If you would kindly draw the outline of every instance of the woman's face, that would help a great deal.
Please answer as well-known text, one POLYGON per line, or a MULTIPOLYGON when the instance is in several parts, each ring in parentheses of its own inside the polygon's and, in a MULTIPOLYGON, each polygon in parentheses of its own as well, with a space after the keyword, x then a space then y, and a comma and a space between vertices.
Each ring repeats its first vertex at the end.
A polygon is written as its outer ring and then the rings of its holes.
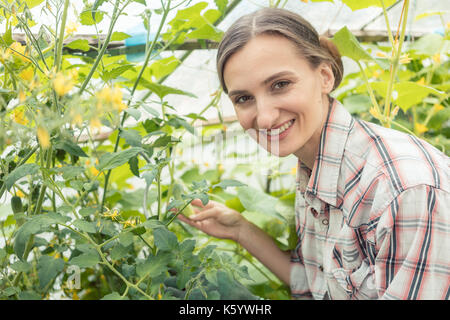
POLYGON ((234 106, 239 122, 246 131, 269 151, 282 157, 293 153, 301 159, 310 157, 314 158, 318 147, 322 127, 326 119, 329 103, 327 95, 332 89, 334 82, 333 73, 328 64, 323 63, 313 70, 310 65, 300 54, 298 50, 292 42, 284 37, 271 35, 258 35, 228 59, 224 69, 224 80, 229 92, 229 96, 234 106))

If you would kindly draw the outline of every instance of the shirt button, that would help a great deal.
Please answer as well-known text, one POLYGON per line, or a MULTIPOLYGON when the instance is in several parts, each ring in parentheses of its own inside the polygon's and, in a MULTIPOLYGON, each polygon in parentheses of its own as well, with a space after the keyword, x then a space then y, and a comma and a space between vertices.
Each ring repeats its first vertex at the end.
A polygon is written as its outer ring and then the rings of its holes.
POLYGON ((326 226, 327 225, 329 224, 329 220, 327 219, 323 219, 322 222, 322 224, 326 226))
POLYGON ((311 207, 311 212, 315 218, 316 216, 317 218, 318 213, 316 209, 312 208, 311 207))
POLYGON ((322 273, 323 271, 323 266, 321 265, 320 264, 319 269, 322 273))

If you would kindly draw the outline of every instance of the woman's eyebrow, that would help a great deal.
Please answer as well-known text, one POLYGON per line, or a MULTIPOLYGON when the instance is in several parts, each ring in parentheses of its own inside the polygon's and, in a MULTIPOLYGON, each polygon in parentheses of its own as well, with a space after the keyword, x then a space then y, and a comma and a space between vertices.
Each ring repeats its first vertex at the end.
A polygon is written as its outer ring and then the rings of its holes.
MULTIPOLYGON (((275 79, 282 76, 292 75, 295 74, 291 71, 287 70, 286 71, 282 71, 274 74, 270 76, 261 82, 261 85, 266 85, 275 79)), ((245 90, 233 90, 228 93, 228 96, 231 96, 229 97, 236 95, 249 93, 245 90)))
POLYGON ((295 74, 291 71, 287 70, 286 71, 282 71, 274 74, 270 76, 263 81, 262 81, 261 85, 265 85, 277 78, 283 76, 291 75, 295 74))

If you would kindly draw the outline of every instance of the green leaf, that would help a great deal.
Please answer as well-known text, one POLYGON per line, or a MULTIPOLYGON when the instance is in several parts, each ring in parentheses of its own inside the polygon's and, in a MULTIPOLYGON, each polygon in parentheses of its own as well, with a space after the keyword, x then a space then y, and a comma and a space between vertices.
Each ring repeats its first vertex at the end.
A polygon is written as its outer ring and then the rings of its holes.
POLYGON ((154 230, 154 242, 157 248, 161 250, 162 251, 168 251, 176 249, 178 246, 178 241, 176 235, 172 232, 165 228, 158 228, 154 230))
POLYGON ((187 34, 187 37, 193 39, 205 39, 215 41, 220 41, 223 35, 223 32, 217 28, 212 25, 208 24, 206 24, 201 27, 187 34))
POLYGON ((246 210, 249 211, 265 214, 282 220, 286 220, 276 211, 275 207, 277 202, 277 198, 271 196, 262 191, 256 189, 251 187, 240 187, 238 194, 239 199, 246 210))
POLYGON ((80 230, 85 232, 92 233, 96 233, 96 229, 95 224, 94 222, 90 222, 78 219, 74 221, 73 220, 73 225, 80 230))
POLYGON ((397 99, 394 100, 397 105, 405 112, 411 107, 422 102, 424 98, 431 94, 437 95, 442 98, 445 97, 445 94, 431 87, 426 86, 413 82, 406 81, 404 82, 396 83, 394 86, 394 90, 397 91, 398 95, 397 99))
POLYGON ((372 105, 371 101, 369 97, 365 95, 351 95, 351 96, 344 98, 343 101, 344 106, 350 113, 355 114, 360 114, 369 110, 372 105))
POLYGON ((130 248, 128 247, 126 247, 119 243, 117 243, 113 248, 111 251, 111 259, 115 260, 119 260, 126 256, 130 248))
POLYGON ((197 98, 194 94, 174 88, 163 85, 156 83, 152 83, 143 79, 141 79, 141 83, 144 87, 148 89, 154 93, 161 99, 170 94, 185 95, 190 97, 197 98))
POLYGON ((92 10, 86 10, 81 13, 79 17, 80 17, 80 23, 84 25, 93 25, 98 23, 102 21, 104 14, 104 12, 100 11, 96 11, 95 14, 95 19, 94 19, 92 10))
POLYGON ((355 36, 351 33, 349 29, 345 26, 337 32, 335 34, 332 40, 337 47, 339 51, 342 56, 346 56, 356 61, 363 60, 373 60, 372 56, 366 52, 362 46, 359 43, 355 36))
POLYGON ((127 297, 123 297, 117 292, 113 292, 111 293, 106 295, 100 300, 128 300, 128 298, 127 297))
POLYGON ((27 262, 23 261, 17 261, 11 265, 11 268, 14 270, 18 272, 27 272, 31 270, 32 268, 31 264, 27 262))
POLYGON ((153 181, 158 173, 158 169, 157 168, 153 168, 152 170, 144 172, 142 176, 145 180, 147 185, 151 185, 153 181))
POLYGON ((410 46, 410 50, 414 53, 420 55, 432 56, 433 55, 441 52, 441 48, 443 47, 444 38, 440 35, 435 33, 430 33, 425 35, 416 41, 410 46))
POLYGON ((40 285, 41 288, 43 288, 63 270, 65 263, 62 259, 58 258, 56 259, 50 256, 44 255, 39 258, 37 266, 40 285))
POLYGON ((113 153, 106 153, 100 157, 99 163, 96 167, 99 171, 103 171, 113 169, 124 164, 129 161, 129 159, 135 156, 140 152, 146 151, 142 148, 137 147, 133 147, 119 152, 113 153))
POLYGON ((128 162, 130 169, 130 170, 133 174, 134 175, 139 178, 140 177, 139 170, 139 161, 137 157, 138 156, 135 156, 131 158, 130 159, 128 162))
POLYGON ((151 76, 153 76, 158 80, 172 73, 177 67, 180 63, 180 60, 178 59, 174 56, 169 57, 158 60, 151 64, 152 65, 148 68, 151 76))
POLYGON ((6 189, 9 191, 12 186, 20 179, 28 175, 32 175, 37 173, 40 167, 36 164, 34 163, 30 163, 28 164, 24 164, 16 168, 11 172, 7 175, 4 181, 6 189))
POLYGON ((65 45, 65 47, 76 50, 89 51, 90 49, 88 40, 82 39, 77 39, 65 45))
POLYGON ((126 111, 125 112, 132 116, 137 122, 139 120, 141 116, 141 112, 138 110, 134 108, 128 108, 124 110, 126 111))
POLYGON ((45 0, 27 0, 25 1, 27 5, 30 9, 37 6, 43 2, 45 0))
POLYGON ((79 267, 86 268, 91 268, 93 267, 100 262, 100 259, 97 253, 93 252, 87 252, 89 253, 84 253, 71 259, 69 263, 73 265, 78 265, 79 267))
POLYGON ((143 263, 136 265, 136 272, 139 277, 142 278, 149 275, 153 278, 161 274, 167 270, 167 265, 169 261, 169 256, 166 254, 158 254, 155 256, 151 256, 143 263))
MULTIPOLYGON (((411 107, 422 102, 424 98, 431 94, 437 95, 441 98, 445 98, 445 93, 428 86, 421 85, 415 82, 403 81, 404 82, 395 83, 393 87, 393 91, 396 92, 396 97, 393 101, 393 103, 399 106, 405 112, 411 107)), ((374 90, 384 98, 385 98, 387 90, 387 82, 374 82, 370 84, 374 90)))
POLYGON ((215 3, 219 11, 224 12, 227 7, 228 1, 229 0, 214 0, 215 3))
POLYGON ((230 179, 224 179, 220 181, 222 182, 213 185, 213 188, 218 187, 223 188, 221 189, 225 189, 228 187, 237 187, 246 186, 246 185, 236 180, 230 179))
POLYGON ((104 81, 108 81, 114 79, 115 79, 121 75, 123 73, 131 69, 134 69, 134 65, 128 64, 130 65, 122 65, 118 67, 112 69, 108 71, 104 71, 102 78, 104 81))
POLYGON ((88 157, 88 156, 76 143, 69 139, 66 139, 62 141, 58 141, 55 145, 56 150, 57 149, 61 149, 72 155, 80 157, 88 157))
POLYGON ((131 37, 132 36, 126 33, 116 31, 112 33, 110 41, 121 41, 131 37))
POLYGON ((18 258, 22 260, 26 245, 31 235, 39 233, 41 229, 50 224, 47 217, 47 221, 45 215, 39 215, 28 221, 23 224, 18 230, 14 239, 14 251, 18 258))
POLYGON ((71 166, 66 166, 59 168, 55 168, 56 171, 62 173, 62 176, 64 180, 71 180, 71 179, 79 177, 85 170, 85 168, 76 166, 77 167, 71 166))
POLYGON ((133 147, 141 147, 142 145, 142 141, 141 143, 142 138, 138 131, 131 129, 125 129, 120 132, 120 137, 124 138, 127 144, 128 144, 133 147))
MULTIPOLYGON (((342 2, 348 6, 352 11, 363 9, 373 6, 380 7, 382 7, 380 0, 342 0, 342 2)), ((396 0, 384 0, 384 4, 386 8, 390 6, 395 3, 396 0)))

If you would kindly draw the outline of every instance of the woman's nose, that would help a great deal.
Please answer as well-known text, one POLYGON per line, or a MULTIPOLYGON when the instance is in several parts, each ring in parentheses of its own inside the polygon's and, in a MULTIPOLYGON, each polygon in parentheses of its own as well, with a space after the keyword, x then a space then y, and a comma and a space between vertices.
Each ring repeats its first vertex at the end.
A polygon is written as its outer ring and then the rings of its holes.
POLYGON ((257 128, 260 129, 269 129, 273 127, 276 123, 276 119, 278 118, 278 114, 279 112, 277 108, 270 101, 266 100, 259 100, 261 101, 257 101, 257 111, 256 120, 257 128))

